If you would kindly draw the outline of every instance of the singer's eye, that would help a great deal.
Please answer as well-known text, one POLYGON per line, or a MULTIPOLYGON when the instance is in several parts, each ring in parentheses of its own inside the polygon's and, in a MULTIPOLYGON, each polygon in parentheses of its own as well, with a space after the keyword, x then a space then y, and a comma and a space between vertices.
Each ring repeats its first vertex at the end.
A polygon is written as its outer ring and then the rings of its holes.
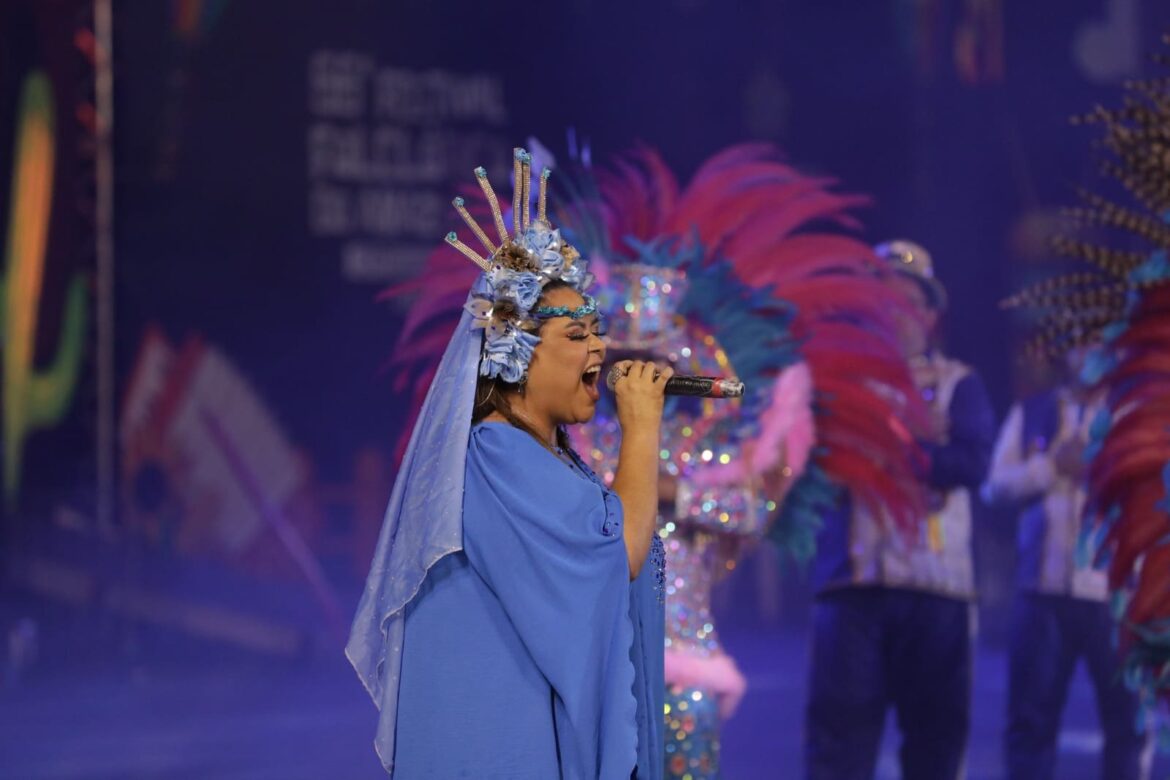
POLYGON ((608 325, 603 321, 599 321, 595 327, 594 326, 593 334, 599 337, 605 337, 608 333, 608 325))

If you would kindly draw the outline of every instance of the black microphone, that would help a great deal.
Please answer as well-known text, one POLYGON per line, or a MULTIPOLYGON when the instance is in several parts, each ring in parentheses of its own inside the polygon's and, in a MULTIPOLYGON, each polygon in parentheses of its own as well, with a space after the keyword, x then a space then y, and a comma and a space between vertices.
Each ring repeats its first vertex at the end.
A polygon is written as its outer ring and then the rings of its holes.
MULTIPOLYGON (((711 398, 738 398, 743 396, 745 389, 744 383, 736 379, 680 375, 676 374, 667 380, 664 391, 666 395, 711 398)), ((607 373, 606 385, 612 392, 618 379, 626 375, 621 366, 616 365, 607 373)))

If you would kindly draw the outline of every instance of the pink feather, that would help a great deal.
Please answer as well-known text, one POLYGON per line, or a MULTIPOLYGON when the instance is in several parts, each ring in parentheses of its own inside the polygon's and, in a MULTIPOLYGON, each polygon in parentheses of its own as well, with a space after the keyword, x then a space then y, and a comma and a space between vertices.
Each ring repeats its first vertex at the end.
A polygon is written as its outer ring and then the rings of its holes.
POLYGON ((726 720, 734 714, 747 688, 746 680, 731 657, 721 652, 707 658, 674 651, 667 651, 664 656, 665 681, 668 686, 678 686, 684 688, 697 688, 711 691, 715 694, 721 718, 726 720))

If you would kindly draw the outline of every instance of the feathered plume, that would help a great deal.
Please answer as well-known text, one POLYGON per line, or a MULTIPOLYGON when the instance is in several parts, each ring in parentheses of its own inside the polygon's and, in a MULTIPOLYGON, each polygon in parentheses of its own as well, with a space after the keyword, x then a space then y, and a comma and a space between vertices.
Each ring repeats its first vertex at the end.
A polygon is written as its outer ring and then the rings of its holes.
POLYGON ((1170 79, 1165 77, 1126 83, 1119 108, 1098 107, 1073 123, 1095 127, 1107 195, 1080 191, 1081 206, 1068 210, 1073 232, 1054 241, 1057 251, 1082 263, 1085 269, 1034 285, 1005 302, 1007 306, 1037 309, 1042 321, 1029 347, 1034 354, 1058 355, 1070 347, 1101 341, 1087 364, 1086 380, 1099 381, 1109 392, 1109 411, 1094 425, 1090 486, 1096 524, 1087 529, 1087 540, 1095 545, 1098 564, 1107 566, 1121 620, 1121 645, 1126 655, 1125 679, 1139 691, 1149 717, 1159 699, 1170 702, 1170 438, 1170 200, 1170 79))
MULTIPOLYGON (((790 335, 811 372, 817 444, 808 471, 786 501, 777 533, 787 538, 786 523, 807 527, 796 535, 808 539, 808 526, 833 498, 834 488, 849 487, 863 504, 884 508, 905 528, 917 521, 922 499, 915 474, 921 456, 911 431, 922 427, 926 412, 896 345, 894 315, 906 303, 882 281, 886 270, 868 245, 839 231, 859 226, 850 209, 865 203, 866 198, 832 191, 833 180, 808 176, 781 162, 776 148, 761 143, 730 147, 707 160, 684 189, 657 153, 644 147, 624 156, 616 165, 581 176, 562 176, 578 189, 575 199, 560 199, 575 213, 561 215, 561 225, 571 225, 574 240, 583 250, 645 263, 644 246, 670 238, 691 239, 702 248, 702 267, 729 266, 743 284, 792 309, 790 335)), ((701 306, 690 314, 705 321, 701 306)), ((731 357, 737 372, 745 370, 731 357)), ((749 341, 732 337, 731 344, 749 341)), ((697 278, 690 289, 703 286, 697 278)))

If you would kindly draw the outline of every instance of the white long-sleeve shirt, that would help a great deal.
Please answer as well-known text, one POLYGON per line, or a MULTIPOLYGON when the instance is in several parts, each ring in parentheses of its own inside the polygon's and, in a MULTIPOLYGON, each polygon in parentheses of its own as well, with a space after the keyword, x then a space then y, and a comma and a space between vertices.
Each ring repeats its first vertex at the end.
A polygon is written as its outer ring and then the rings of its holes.
POLYGON ((1078 401, 1067 391, 1057 393, 1058 419, 1057 431, 1050 441, 1023 441, 1024 411, 1020 402, 1013 406, 1001 428, 993 453, 991 469, 982 490, 984 499, 993 504, 1024 503, 1033 505, 1021 513, 1019 538, 1021 565, 1036 569, 1024 575, 1021 587, 1043 593, 1104 601, 1107 595, 1106 574, 1089 566, 1078 566, 1077 546, 1086 502, 1086 491, 1083 482, 1060 472, 1055 463, 1054 455, 1066 442, 1074 440, 1087 441, 1092 420, 1101 406, 1100 402, 1085 404, 1078 401), (1037 516, 1036 501, 1040 501, 1041 516, 1037 516))

